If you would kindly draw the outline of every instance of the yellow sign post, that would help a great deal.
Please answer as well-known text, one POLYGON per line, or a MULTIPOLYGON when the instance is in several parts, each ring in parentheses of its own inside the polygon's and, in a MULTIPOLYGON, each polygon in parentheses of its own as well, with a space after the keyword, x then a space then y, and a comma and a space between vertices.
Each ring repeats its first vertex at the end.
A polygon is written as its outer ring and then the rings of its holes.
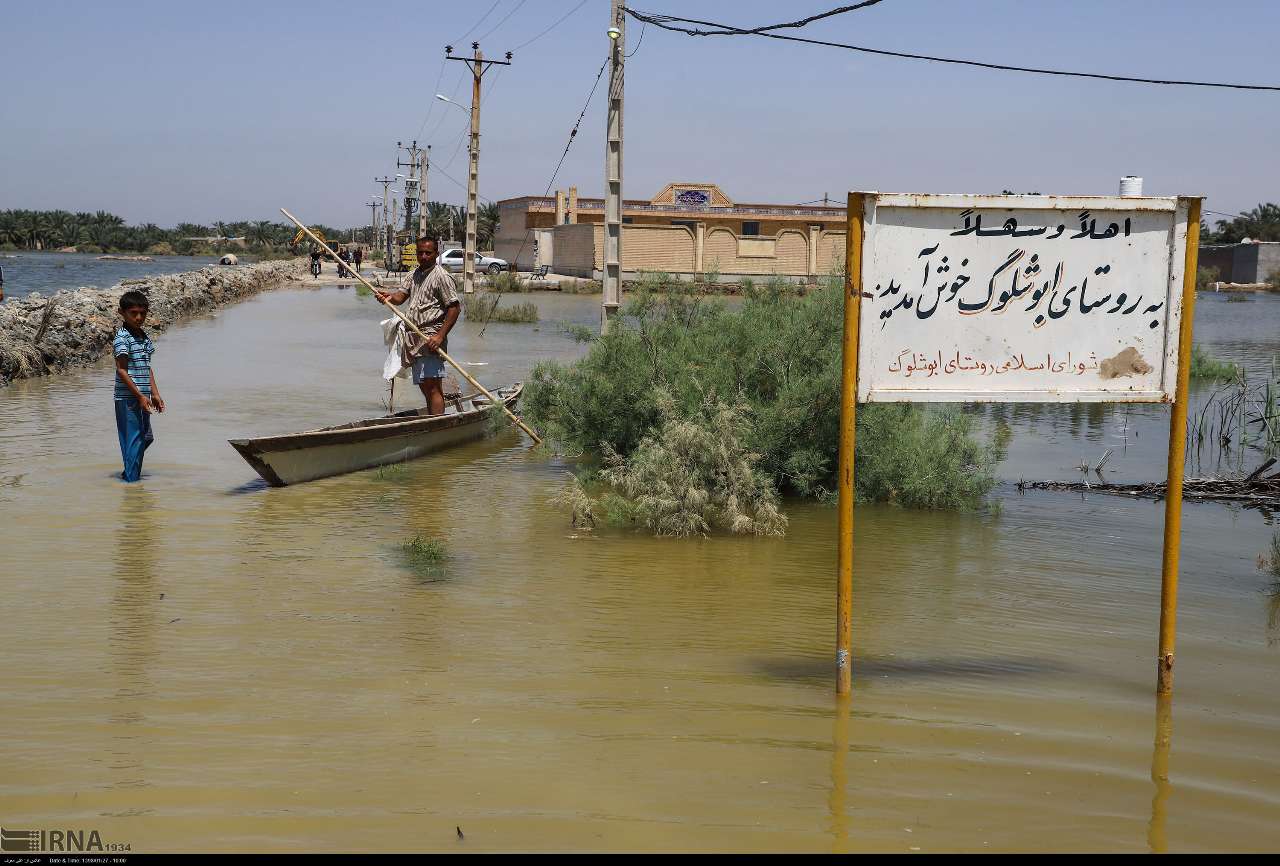
POLYGON ((901 195, 851 191, 848 196, 838 487, 837 624, 837 694, 850 694, 852 682, 852 596, 857 401, 962 402, 1172 402, 1163 554, 1157 692, 1167 696, 1172 687, 1183 475, 1201 199, 1194 197, 1163 198, 943 195, 901 195), (863 333, 863 316, 876 324, 863 333))

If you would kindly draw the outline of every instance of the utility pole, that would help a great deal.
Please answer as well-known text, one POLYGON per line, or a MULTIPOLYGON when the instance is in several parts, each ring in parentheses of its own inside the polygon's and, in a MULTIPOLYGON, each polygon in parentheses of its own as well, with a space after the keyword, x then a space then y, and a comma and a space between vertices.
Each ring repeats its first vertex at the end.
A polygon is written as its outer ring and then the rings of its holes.
POLYGON ((371 230, 370 243, 371 247, 377 248, 377 214, 378 202, 371 200, 367 205, 371 210, 371 230))
POLYGON ((419 175, 420 179, 420 193, 421 201, 419 213, 419 237, 428 236, 428 218, 427 211, 429 202, 428 193, 428 177, 430 150, 432 146, 428 145, 422 155, 421 167, 419 175))
POLYGON ((409 147, 397 141, 397 167, 408 167, 409 173, 405 179, 405 222, 404 227, 406 232, 412 237, 416 237, 414 219, 417 214, 417 205, 419 200, 420 178, 416 175, 420 167, 419 155, 422 151, 415 139, 409 147), (399 149, 403 149, 409 152, 409 162, 403 162, 399 160, 399 149))
POLYGON ((623 94, 625 51, 625 18, 622 0, 611 0, 610 23, 607 33, 612 43, 606 130, 605 191, 605 229, 603 259, 603 292, 601 318, 601 334, 607 334, 620 306, 621 287, 623 143, 623 94))
POLYGON ((380 247, 384 253, 386 264, 391 261, 390 256, 391 244, 389 227, 394 223, 388 221, 388 208, 390 200, 389 193, 389 187, 394 182, 394 178, 384 176, 383 178, 375 178, 373 182, 382 184, 384 188, 384 193, 382 201, 382 230, 385 237, 379 237, 380 247))
POLYGON ((464 251, 463 291, 467 294, 474 293, 475 277, 476 233, 477 211, 481 82, 484 72, 493 65, 509 65, 513 53, 507 52, 505 61, 485 60, 477 42, 472 42, 473 57, 452 57, 453 46, 446 46, 446 58, 467 63, 473 75, 469 157, 468 197, 466 215, 466 233, 464 251))

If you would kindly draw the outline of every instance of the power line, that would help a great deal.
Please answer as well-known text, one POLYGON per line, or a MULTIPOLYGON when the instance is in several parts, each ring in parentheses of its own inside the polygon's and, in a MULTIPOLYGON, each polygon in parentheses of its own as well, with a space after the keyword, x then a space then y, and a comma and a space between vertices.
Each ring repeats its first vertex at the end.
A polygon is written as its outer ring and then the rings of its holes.
POLYGON ((512 51, 517 51, 533 43, 549 33, 557 27, 584 5, 588 0, 583 0, 571 9, 555 22, 536 36, 517 46, 512 51))
MULTIPOLYGON (((709 25, 729 28, 718 30, 698 30, 674 27, 666 28, 696 36, 763 34, 767 31, 783 29, 802 28, 813 22, 878 4, 883 0, 862 0, 864 1, 813 15, 803 19, 744 30, 730 28, 726 25, 709 25)), ((668 16, 657 15, 656 17, 668 21, 681 21, 689 23, 706 23, 668 16)))
POLYGON ((624 55, 624 59, 628 59, 634 55, 639 49, 642 44, 647 24, 642 22, 642 29, 634 49, 630 52, 624 55))
MULTIPOLYGON (((495 4, 460 37, 453 42, 461 42, 477 28, 498 6, 501 0, 495 0, 495 4)), ((435 109, 435 100, 429 104, 428 110, 418 132, 418 136, 421 137, 423 130, 430 119, 435 109)), ((446 61, 443 57, 440 69, 438 73, 436 82, 433 88, 433 93, 438 93, 440 84, 445 69, 446 61)), ((500 21, 498 26, 510 17, 510 13, 500 21)), ((522 0, 512 11, 519 8, 526 0, 522 0)))
MULTIPOLYGON (((546 199, 554 183, 580 128, 605 70, 610 62, 607 55, 605 60, 600 68, 584 105, 569 134, 565 147, 544 191, 542 199, 546 199)), ((513 265, 517 262, 528 242, 531 232, 526 230, 524 238, 513 259, 513 265)), ((502 294, 500 287, 495 302, 478 334, 482 336, 502 294)))
POLYGON ((484 13, 478 21, 461 36, 453 42, 461 42, 465 39, 480 26, 497 7, 501 2, 501 0, 495 0, 494 4, 490 7, 488 11, 484 13))
POLYGON ((885 50, 844 43, 790 36, 756 30, 745 30, 721 23, 645 13, 628 8, 626 12, 638 21, 654 24, 658 27, 676 32, 691 33, 688 29, 675 26, 668 22, 680 22, 720 28, 725 31, 724 35, 752 35, 774 39, 843 49, 875 55, 969 66, 995 70, 1123 82, 1261 91, 1280 91, 1280 85, 1263 85, 1138 77, 1026 67, 885 50))
POLYGON ((498 23, 481 35, 476 38, 476 41, 482 42, 505 23, 509 19, 522 7, 527 0, 520 0, 498 23))

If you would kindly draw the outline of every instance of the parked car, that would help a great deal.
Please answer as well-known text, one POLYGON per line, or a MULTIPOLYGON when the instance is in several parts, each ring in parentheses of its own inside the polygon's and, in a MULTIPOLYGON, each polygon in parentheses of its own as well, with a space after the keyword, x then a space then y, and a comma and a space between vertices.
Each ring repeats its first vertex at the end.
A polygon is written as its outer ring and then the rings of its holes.
MULTIPOLYGON (((461 248, 447 248, 441 255, 439 259, 441 265, 451 272, 459 273, 463 271, 465 251, 461 248)), ((477 253, 475 257, 475 268, 477 272, 486 272, 490 274, 497 274, 509 269, 508 262, 499 258, 484 256, 477 253)))

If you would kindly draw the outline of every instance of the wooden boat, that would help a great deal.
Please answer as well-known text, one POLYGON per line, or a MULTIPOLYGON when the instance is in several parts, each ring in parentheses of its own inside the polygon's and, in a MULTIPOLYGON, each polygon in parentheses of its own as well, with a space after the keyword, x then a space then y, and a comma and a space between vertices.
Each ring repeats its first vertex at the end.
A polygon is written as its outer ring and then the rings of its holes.
MULTIPOLYGON (((293 434, 228 441, 265 481, 275 486, 282 486, 409 460, 484 436, 489 415, 497 410, 484 395, 477 393, 451 401, 443 415, 428 415, 426 408, 403 411, 391 415, 293 434)), ((493 389, 492 394, 513 409, 523 388, 521 382, 508 387, 493 389)))

